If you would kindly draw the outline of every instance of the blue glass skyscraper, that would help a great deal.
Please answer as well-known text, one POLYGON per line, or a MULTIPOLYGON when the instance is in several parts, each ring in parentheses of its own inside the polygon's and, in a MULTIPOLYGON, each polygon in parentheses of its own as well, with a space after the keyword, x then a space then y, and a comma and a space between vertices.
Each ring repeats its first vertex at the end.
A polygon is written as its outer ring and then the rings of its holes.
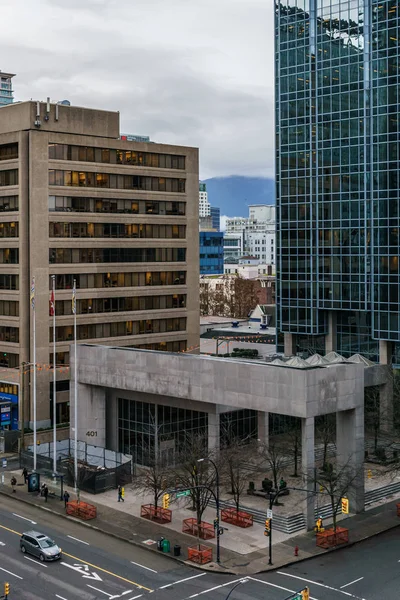
POLYGON ((334 349, 346 356, 359 352, 377 361, 384 354, 396 357, 400 344, 399 192, 400 158, 399 93, 400 71, 399 40, 400 7, 397 0, 276 0, 276 54, 277 190, 277 283, 278 327, 285 335, 287 353, 294 349, 324 352, 334 349))

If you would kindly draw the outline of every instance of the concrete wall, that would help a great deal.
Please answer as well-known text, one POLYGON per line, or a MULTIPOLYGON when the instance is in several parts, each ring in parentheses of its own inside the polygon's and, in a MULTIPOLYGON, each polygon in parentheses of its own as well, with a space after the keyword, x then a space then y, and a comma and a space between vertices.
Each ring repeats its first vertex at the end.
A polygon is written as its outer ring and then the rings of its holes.
POLYGON ((101 388, 118 389, 179 399, 239 408, 244 408, 305 418, 354 408, 363 404, 364 382, 364 367, 357 364, 342 364, 307 370, 284 368, 271 365, 203 356, 186 355, 128 349, 110 348, 102 346, 78 345, 78 383, 101 388))

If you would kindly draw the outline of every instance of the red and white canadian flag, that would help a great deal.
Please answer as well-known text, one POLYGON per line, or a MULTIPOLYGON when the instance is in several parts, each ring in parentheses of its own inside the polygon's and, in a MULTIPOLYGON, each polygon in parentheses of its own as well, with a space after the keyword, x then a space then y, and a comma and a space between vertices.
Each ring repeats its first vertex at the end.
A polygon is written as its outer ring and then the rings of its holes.
POLYGON ((49 303, 49 308, 50 316, 54 316, 55 312, 55 303, 54 290, 52 290, 49 303))

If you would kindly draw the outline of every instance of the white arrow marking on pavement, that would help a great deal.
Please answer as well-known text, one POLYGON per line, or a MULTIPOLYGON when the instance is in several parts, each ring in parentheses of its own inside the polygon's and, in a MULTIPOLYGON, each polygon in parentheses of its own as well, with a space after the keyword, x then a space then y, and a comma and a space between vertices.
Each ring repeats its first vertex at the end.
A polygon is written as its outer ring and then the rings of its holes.
POLYGON ((61 565, 68 567, 74 570, 75 570, 81 574, 83 578, 87 578, 99 581, 103 581, 97 573, 93 572, 89 575, 85 575, 84 573, 89 571, 89 569, 88 565, 71 565, 67 563, 61 561, 61 565))
POLYGON ((12 515, 18 517, 29 522, 34 525, 38 524, 34 521, 20 515, 15 513, 11 513, 14 514, 12 515))
POLYGON ((133 592, 133 590, 127 590, 120 594, 112 596, 110 596, 110 600, 117 600, 115 599, 120 598, 125 595, 133 592))
POLYGON ((0 541, 0 546, 5 546, 6 544, 0 541))

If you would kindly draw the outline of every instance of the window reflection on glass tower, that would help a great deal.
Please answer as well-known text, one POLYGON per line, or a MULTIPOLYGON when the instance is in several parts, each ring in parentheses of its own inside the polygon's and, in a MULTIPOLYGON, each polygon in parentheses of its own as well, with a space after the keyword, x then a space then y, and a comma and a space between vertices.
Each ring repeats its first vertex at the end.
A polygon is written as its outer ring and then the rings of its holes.
POLYGON ((292 350, 324 353, 333 349, 346 356, 358 352, 374 360, 379 360, 379 351, 393 353, 395 362, 400 363, 400 333, 399 204, 400 166, 399 89, 400 73, 399 40, 400 2, 393 0, 276 0, 276 71, 278 255, 278 327, 285 335, 286 353, 292 350))

